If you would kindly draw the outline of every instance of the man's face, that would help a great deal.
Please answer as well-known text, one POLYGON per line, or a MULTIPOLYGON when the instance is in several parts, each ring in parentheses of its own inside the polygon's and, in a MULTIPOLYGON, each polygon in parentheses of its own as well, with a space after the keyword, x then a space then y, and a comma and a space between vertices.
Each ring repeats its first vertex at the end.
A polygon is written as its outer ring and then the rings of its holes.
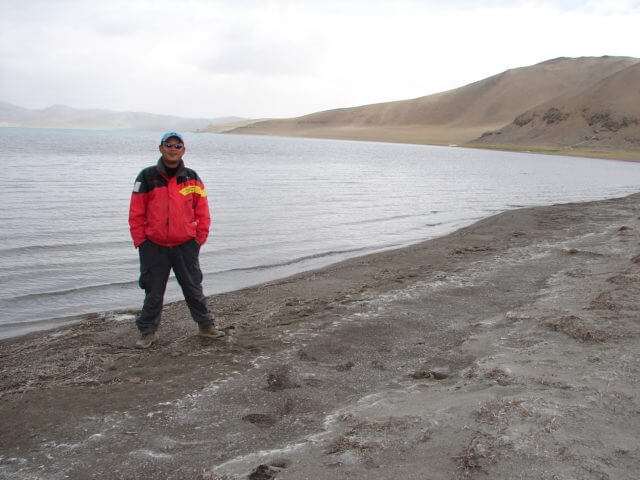
POLYGON ((183 142, 179 138, 175 137, 170 137, 166 140, 160 145, 159 149, 162 155, 163 161, 167 167, 174 168, 178 166, 185 152, 185 148, 183 142), (175 148, 176 146, 180 146, 180 148, 175 148))

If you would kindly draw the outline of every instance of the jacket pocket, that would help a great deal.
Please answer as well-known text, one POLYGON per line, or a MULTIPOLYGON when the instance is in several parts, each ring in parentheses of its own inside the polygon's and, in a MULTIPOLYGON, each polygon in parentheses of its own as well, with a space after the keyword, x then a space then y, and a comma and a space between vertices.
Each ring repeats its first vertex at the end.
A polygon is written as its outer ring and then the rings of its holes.
POLYGON ((190 237, 195 238, 196 234, 196 222, 185 222, 184 227, 186 233, 188 237, 190 237))

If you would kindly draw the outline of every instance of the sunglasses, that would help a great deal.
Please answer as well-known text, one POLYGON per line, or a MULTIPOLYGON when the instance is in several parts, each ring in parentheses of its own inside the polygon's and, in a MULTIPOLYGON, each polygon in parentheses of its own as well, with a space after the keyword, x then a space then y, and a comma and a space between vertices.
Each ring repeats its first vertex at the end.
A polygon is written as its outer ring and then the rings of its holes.
POLYGON ((184 145, 180 143, 170 144, 172 143, 165 143, 167 142, 163 143, 163 146, 170 149, 172 148, 178 150, 182 149, 184 145))

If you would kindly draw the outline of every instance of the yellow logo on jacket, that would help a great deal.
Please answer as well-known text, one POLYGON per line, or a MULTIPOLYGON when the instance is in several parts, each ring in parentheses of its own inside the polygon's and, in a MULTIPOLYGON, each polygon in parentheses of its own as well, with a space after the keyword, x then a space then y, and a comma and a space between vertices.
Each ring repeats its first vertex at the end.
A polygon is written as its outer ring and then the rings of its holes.
POLYGON ((190 186, 187 186, 178 191, 178 192, 184 196, 194 193, 206 198, 207 194, 206 190, 201 188, 201 187, 194 185, 190 186))

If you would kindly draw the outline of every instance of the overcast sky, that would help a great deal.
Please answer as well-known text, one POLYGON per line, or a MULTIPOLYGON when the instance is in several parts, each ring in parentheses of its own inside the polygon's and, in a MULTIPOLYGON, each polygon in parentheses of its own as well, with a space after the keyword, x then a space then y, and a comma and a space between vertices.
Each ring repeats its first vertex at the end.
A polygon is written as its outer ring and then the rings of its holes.
POLYGON ((254 118, 295 116, 327 109, 417 97, 455 88, 507 70, 559 57, 615 55, 640 57, 640 0, 488 1, 475 0, 425 1, 328 0, 292 1, 223 0, 219 1, 119 0, 74 1, 0 0, 0 100, 31 108, 42 108, 56 103, 82 108, 142 111, 196 117, 240 116, 254 118))

